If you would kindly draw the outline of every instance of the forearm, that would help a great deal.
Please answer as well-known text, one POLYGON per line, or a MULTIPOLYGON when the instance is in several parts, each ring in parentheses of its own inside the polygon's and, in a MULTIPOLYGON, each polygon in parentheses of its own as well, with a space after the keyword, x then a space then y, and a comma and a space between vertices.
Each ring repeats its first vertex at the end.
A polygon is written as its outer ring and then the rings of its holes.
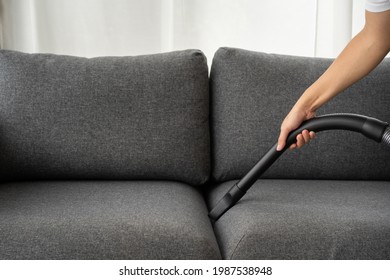
POLYGON ((378 27, 372 24, 366 24, 365 28, 355 37, 351 41, 322 76, 305 91, 294 107, 295 109, 307 112, 314 112, 325 103, 344 90, 365 76, 378 65, 390 50, 390 36, 385 34, 390 34, 390 30, 377 30, 378 27))

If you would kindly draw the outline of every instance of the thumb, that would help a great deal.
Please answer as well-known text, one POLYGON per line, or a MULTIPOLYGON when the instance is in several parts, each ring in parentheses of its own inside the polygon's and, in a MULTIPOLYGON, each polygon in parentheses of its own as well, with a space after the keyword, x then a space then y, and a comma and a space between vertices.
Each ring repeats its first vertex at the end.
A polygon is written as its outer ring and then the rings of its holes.
POLYGON ((281 129, 281 130, 278 140, 278 144, 276 150, 279 151, 283 150, 284 146, 285 146, 287 137, 288 135, 288 131, 285 129, 281 129))

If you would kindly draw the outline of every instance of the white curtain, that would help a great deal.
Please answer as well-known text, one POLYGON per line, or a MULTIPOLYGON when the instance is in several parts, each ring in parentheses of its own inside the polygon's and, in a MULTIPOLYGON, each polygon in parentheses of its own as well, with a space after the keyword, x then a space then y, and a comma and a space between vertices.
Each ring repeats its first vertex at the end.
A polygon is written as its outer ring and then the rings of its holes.
POLYGON ((355 33, 359 31, 364 23, 364 0, 358 0, 142 0, 0 0, 1 32, 0 39, 2 48, 17 50, 27 52, 44 52, 91 57, 113 55, 134 55, 163 52, 181 49, 196 48, 203 50, 210 62, 215 51, 222 46, 228 46, 282 54, 309 56, 335 57, 355 33))

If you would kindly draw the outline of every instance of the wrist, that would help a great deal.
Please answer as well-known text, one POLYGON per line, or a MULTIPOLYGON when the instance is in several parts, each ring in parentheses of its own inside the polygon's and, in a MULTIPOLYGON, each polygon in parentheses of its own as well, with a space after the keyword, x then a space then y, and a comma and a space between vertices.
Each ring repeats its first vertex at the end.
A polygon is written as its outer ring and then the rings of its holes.
POLYGON ((301 115, 302 119, 309 119, 314 117, 317 109, 312 104, 298 101, 294 106, 291 111, 296 113, 299 115, 301 115))
POLYGON ((324 96, 316 93, 317 92, 311 89, 313 88, 308 88, 302 95, 296 103, 293 108, 294 110, 302 112, 307 116, 310 118, 314 115, 316 111, 320 108, 324 102, 326 101, 322 100, 324 96))

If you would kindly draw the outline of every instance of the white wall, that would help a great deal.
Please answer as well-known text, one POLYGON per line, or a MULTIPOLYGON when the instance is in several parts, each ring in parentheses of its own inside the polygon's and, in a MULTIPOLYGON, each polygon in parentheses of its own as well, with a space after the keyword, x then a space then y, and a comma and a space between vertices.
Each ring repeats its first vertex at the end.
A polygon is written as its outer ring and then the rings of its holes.
POLYGON ((237 0, 230 1, 222 0, 206 1, 200 0, 196 1, 176 0, 174 7, 174 27, 173 46, 178 49, 194 47, 203 50, 208 57, 212 57, 213 53, 221 46, 230 46, 260 51, 296 55, 314 56, 313 46, 315 38, 315 11, 316 5, 314 0, 301 0, 293 1, 289 0, 279 1, 237 0))
POLYGON ((116 55, 135 55, 148 53, 161 52, 161 1, 149 0, 33 0, 2 0, 3 10, 3 24, 4 48, 19 50, 29 52, 47 52, 85 56, 116 55))
POLYGON ((317 0, 318 4, 317 19, 317 36, 315 50, 315 56, 324 57, 336 57, 350 40, 354 36, 363 28, 364 24, 365 4, 365 0, 317 0))
POLYGON ((210 62, 214 53, 221 45, 274 53, 308 56, 335 57, 349 40, 361 27, 364 22, 364 0, 178 0, 0 0, 1 7, 1 20, 3 27, 3 47, 28 52, 45 52, 83 56, 124 55, 135 55, 162 52, 180 49, 195 48, 204 50, 210 62))
POLYGON ((365 19, 365 1, 361 0, 353 0, 353 9, 352 28, 352 36, 354 36, 364 27, 365 19))
POLYGON ((317 21, 317 34, 315 50, 315 56, 324 57, 333 57, 337 55, 351 39, 352 33, 352 9, 353 5, 352 0, 318 0, 317 21))

